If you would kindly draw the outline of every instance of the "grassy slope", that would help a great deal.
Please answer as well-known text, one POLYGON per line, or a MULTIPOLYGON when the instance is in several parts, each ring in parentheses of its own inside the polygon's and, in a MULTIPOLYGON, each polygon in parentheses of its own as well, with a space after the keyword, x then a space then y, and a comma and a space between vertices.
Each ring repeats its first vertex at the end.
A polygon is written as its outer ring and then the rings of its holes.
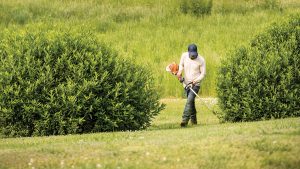
POLYGON ((137 64, 144 64, 153 69, 153 73, 156 78, 155 82, 161 89, 163 97, 176 96, 174 97, 182 96, 182 91, 176 79, 165 72, 165 66, 173 61, 179 62, 181 53, 185 51, 188 44, 193 42, 198 44, 199 48, 200 54, 204 56, 207 62, 207 76, 201 90, 202 96, 216 96, 215 83, 216 85, 217 68, 220 63, 220 59, 226 58, 229 52, 239 45, 248 43, 253 36, 260 32, 270 23, 284 19, 289 15, 300 11, 300 2, 296 0, 280 0, 279 6, 284 10, 274 9, 263 7, 265 0, 252 1, 246 0, 237 1, 233 0, 214 0, 212 15, 207 17, 199 18, 181 14, 179 10, 179 0, 130 0, 114 1, 110 0, 92 1, 79 0, 75 1, 65 0, 66 1, 28 0, 12 0, 10 1, 0 0, 0 28, 7 28, 16 29, 10 25, 16 25, 20 27, 27 24, 44 23, 50 26, 63 24, 72 27, 83 26, 88 27, 91 31, 96 33, 99 38, 107 43, 119 52, 122 57, 134 59, 137 64))
POLYGON ((102 168, 192 168, 289 168, 299 168, 300 164, 300 118, 294 118, 246 123, 236 123, 218 124, 216 117, 211 114, 198 100, 197 105, 199 109, 199 116, 200 124, 196 126, 190 126, 184 129, 179 128, 178 124, 185 100, 163 100, 167 107, 154 121, 152 126, 147 131, 131 132, 100 133, 94 134, 47 137, 21 138, 0 139, 0 168, 102 168))

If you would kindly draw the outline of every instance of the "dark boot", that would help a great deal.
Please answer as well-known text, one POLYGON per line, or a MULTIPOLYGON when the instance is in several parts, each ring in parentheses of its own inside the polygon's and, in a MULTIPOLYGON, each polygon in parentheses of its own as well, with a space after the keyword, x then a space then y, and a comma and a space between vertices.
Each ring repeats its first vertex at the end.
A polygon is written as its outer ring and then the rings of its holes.
POLYGON ((191 124, 193 125, 197 125, 197 120, 196 111, 192 113, 191 118, 191 124))
POLYGON ((196 119, 192 120, 191 118, 191 124, 193 125, 197 125, 197 120, 196 119))
POLYGON ((181 127, 186 127, 188 123, 184 121, 183 120, 180 124, 181 127))

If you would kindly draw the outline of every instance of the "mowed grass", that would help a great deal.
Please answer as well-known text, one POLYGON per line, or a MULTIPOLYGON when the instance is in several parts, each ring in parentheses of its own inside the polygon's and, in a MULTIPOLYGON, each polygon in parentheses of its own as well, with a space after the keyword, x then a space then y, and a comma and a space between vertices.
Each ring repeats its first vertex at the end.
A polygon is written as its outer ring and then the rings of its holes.
POLYGON ((289 169, 294 168, 299 168, 300 164, 300 118, 294 118, 244 123, 229 123, 219 124, 217 118, 202 104, 204 103, 197 99, 198 116, 199 124, 195 126, 190 125, 186 128, 180 128, 179 123, 181 119, 181 114, 185 101, 181 99, 166 99, 161 101, 167 104, 166 109, 158 116, 154 119, 153 124, 149 129, 143 131, 129 132, 121 132, 101 133, 77 135, 22 138, 8 138, 0 140, 0 168, 82 168, 138 168, 136 169, 159 168, 167 169, 174 168, 252 168, 285 168, 289 169))

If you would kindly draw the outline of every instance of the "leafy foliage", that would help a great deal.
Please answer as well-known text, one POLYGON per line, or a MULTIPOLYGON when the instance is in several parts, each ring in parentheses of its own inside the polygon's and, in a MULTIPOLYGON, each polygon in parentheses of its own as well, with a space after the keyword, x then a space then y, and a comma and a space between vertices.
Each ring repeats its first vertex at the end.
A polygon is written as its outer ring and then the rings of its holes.
POLYGON ((284 10, 283 7, 279 1, 280 0, 260 0, 256 1, 242 0, 237 1, 235 0, 225 0, 227 1, 222 1, 214 4, 214 13, 225 14, 235 13, 236 14, 241 14, 245 15, 247 13, 254 13, 252 12, 271 10, 278 12, 282 12, 284 10))
POLYGON ((189 14, 188 13, 198 17, 201 16, 207 15, 211 14, 212 4, 212 0, 181 0, 180 7, 181 12, 185 14, 189 14))
POLYGON ((261 5, 260 4, 261 8, 266 9, 273 9, 277 10, 280 9, 280 4, 278 0, 264 0, 262 4, 261 5))
POLYGON ((287 117, 300 116, 300 58, 300 15, 295 15, 289 21, 280 24, 272 25, 270 29, 255 38, 248 47, 241 47, 227 60, 222 63, 218 80, 218 95, 220 99, 220 104, 223 110, 223 120, 230 121, 250 121, 274 118, 283 118, 287 117))
POLYGON ((148 127, 152 119, 164 106, 159 101, 158 93, 152 83, 153 79, 149 70, 118 58, 118 55, 104 44, 97 41, 93 34, 67 30, 62 28, 51 30, 40 26, 18 31, 5 30, 1 35, 0 49, 0 130, 4 135, 9 136, 53 135, 79 133, 125 130, 136 130, 148 127))

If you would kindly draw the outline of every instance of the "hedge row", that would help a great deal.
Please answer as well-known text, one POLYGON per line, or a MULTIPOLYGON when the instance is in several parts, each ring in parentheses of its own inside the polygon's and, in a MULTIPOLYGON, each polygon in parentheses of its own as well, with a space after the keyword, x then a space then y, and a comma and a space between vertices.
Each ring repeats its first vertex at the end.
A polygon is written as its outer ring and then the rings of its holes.
POLYGON ((272 25, 267 31, 254 38, 249 46, 245 46, 240 48, 228 59, 223 62, 220 71, 218 81, 218 94, 221 108, 223 109, 223 114, 221 114, 221 118, 226 121, 250 121, 277 118, 293 117, 300 116, 300 40, 300 14, 294 16, 288 21, 272 25))

